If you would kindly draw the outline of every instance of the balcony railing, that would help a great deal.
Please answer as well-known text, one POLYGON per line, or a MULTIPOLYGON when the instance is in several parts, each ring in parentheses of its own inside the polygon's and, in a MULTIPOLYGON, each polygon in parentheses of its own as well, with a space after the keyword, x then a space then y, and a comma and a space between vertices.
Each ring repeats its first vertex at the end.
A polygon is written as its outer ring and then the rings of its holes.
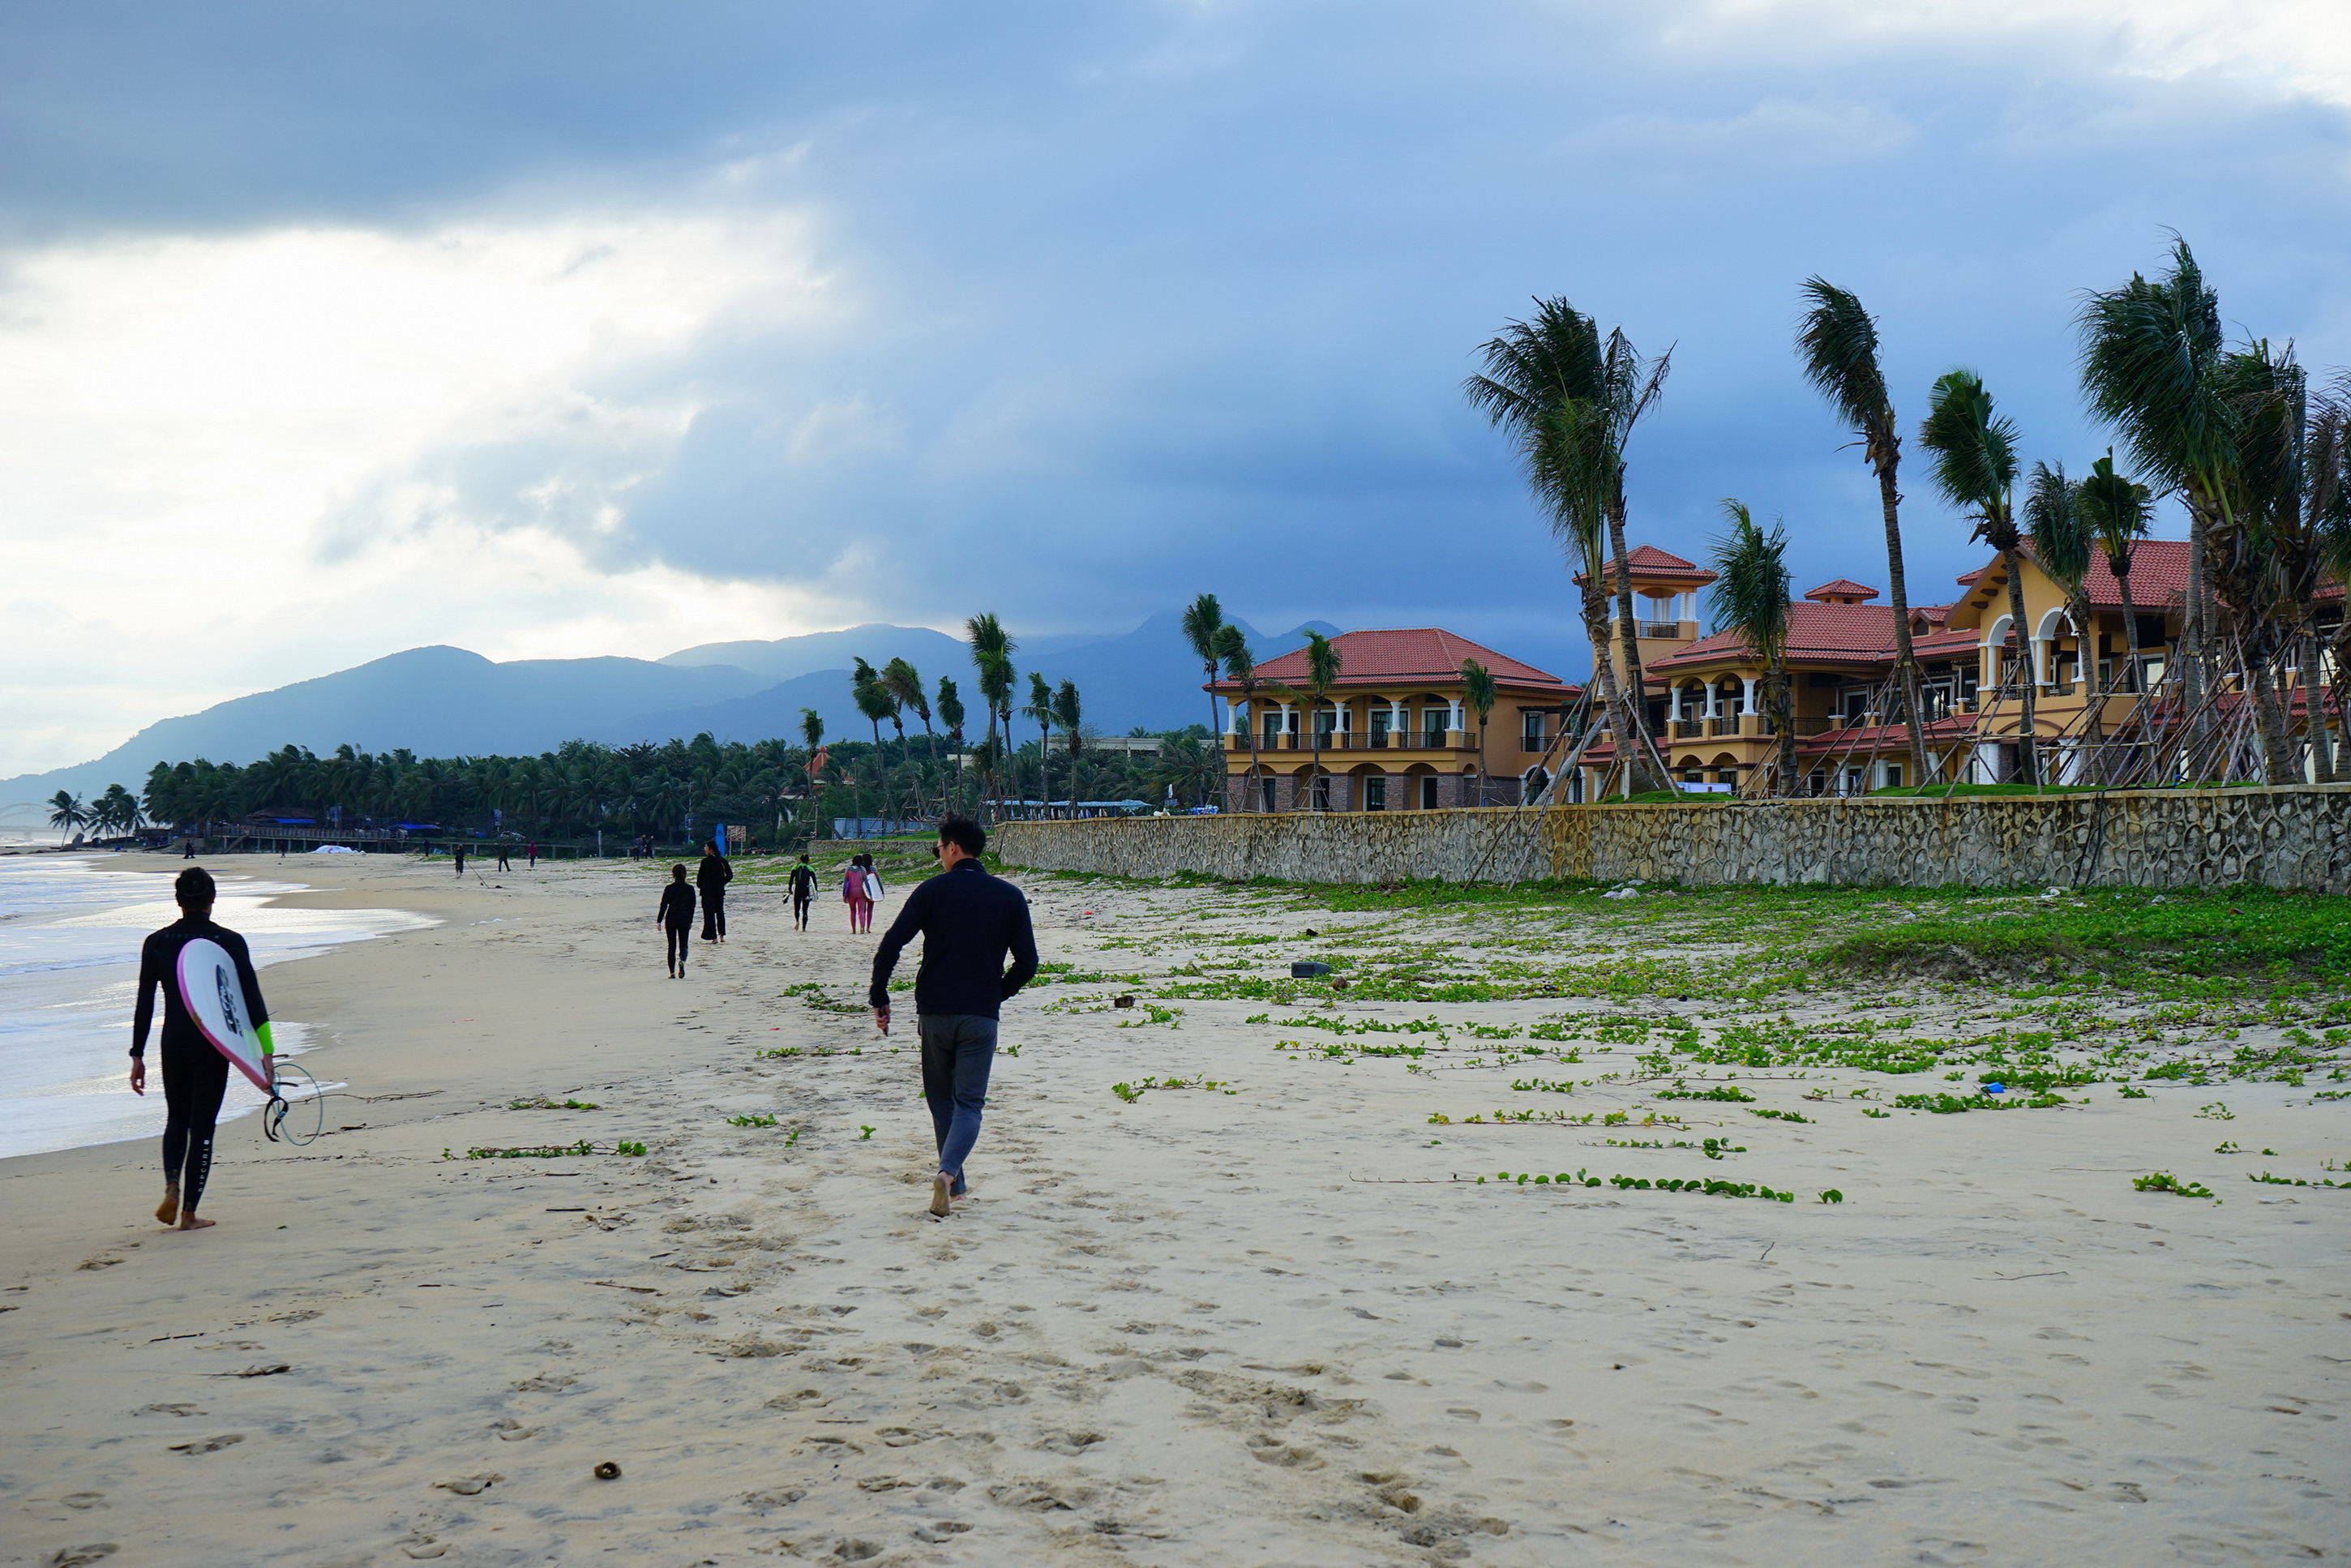
POLYGON ((1636 622, 1636 636, 1644 640, 1679 640, 1682 635, 1681 622, 1676 622, 1645 621, 1636 622))
MULTIPOLYGON (((1380 750, 1448 750, 1475 749, 1475 732, 1449 731, 1351 731, 1332 730, 1321 732, 1321 748, 1323 752, 1380 750)), ((1259 738, 1259 751, 1305 751, 1312 749, 1315 742, 1310 736, 1286 733, 1259 738)), ((1246 750, 1246 737, 1240 737, 1240 748, 1246 750)))

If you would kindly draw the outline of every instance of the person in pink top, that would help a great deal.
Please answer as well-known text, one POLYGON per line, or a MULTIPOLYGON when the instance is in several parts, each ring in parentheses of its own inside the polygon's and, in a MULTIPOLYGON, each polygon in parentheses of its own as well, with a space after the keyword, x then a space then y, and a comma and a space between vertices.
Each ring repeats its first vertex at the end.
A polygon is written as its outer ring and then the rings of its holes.
POLYGON ((848 905, 852 933, 870 933, 874 901, 871 894, 869 857, 863 854, 854 855, 843 877, 842 896, 848 905))

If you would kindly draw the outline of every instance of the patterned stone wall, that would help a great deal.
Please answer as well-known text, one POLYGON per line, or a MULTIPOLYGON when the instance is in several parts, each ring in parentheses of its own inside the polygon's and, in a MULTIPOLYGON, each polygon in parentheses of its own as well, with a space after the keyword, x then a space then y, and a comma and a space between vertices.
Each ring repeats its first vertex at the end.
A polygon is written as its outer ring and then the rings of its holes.
POLYGON ((2250 883, 2351 894, 2351 785, 2023 797, 1817 800, 1701 806, 1666 805, 1140 819, 1005 824, 993 841, 1007 864, 1153 878, 1187 872, 1238 881, 1258 875, 1300 882, 1492 881, 1549 876, 1711 884, 1790 883, 1913 886, 2127 885, 2164 888, 2250 883))

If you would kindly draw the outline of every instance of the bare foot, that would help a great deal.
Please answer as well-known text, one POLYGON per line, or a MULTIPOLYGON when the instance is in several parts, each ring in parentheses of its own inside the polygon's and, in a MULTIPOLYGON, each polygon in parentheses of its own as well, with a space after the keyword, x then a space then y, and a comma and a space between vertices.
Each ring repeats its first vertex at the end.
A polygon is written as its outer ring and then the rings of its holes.
POLYGON ((174 1224, 178 1218, 179 1202, 179 1190, 175 1187, 167 1187, 163 1199, 155 1211, 155 1218, 161 1223, 167 1226, 174 1224))
POLYGON ((199 1218, 192 1212, 183 1216, 178 1226, 183 1230, 192 1230, 212 1227, 217 1223, 210 1219, 199 1218))
POLYGON ((932 1197, 928 1212, 935 1217, 945 1217, 950 1212, 952 1178, 945 1173, 939 1173, 934 1178, 932 1197))

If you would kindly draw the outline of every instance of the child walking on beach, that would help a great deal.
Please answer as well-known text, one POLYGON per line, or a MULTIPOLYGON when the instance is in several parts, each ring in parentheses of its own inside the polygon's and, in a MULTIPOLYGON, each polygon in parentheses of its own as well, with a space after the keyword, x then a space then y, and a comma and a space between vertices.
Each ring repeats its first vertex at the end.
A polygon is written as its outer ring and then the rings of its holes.
POLYGON ((656 914, 656 922, 665 932, 665 961, 669 977, 683 978, 695 904, 695 890, 687 881, 687 869, 683 863, 673 865, 672 882, 664 889, 656 914))

